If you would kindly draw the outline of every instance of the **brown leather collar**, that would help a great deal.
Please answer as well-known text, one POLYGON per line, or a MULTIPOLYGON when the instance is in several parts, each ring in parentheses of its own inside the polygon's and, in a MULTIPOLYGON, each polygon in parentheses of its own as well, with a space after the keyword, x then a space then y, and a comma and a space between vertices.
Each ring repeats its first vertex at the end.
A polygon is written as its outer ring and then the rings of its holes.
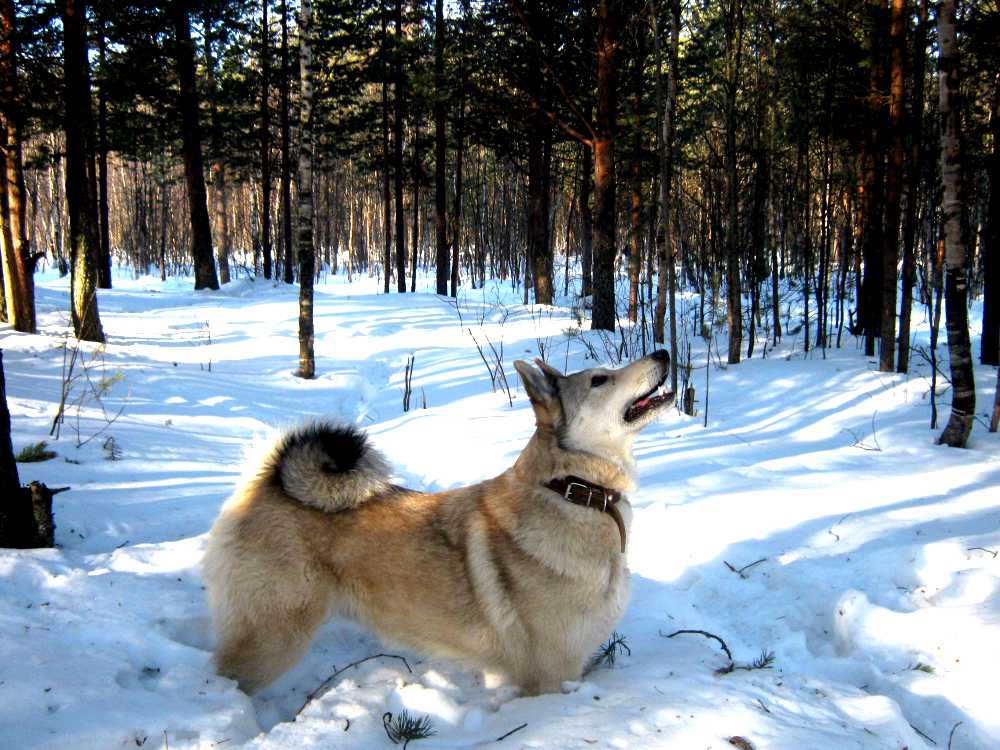
POLYGON ((592 483, 580 477, 572 475, 553 479, 544 486, 559 494, 568 501, 575 504, 593 508, 599 511, 608 513, 615 522, 618 528, 621 540, 621 551, 624 555, 626 547, 626 531, 624 521, 616 503, 622 498, 623 494, 592 483))

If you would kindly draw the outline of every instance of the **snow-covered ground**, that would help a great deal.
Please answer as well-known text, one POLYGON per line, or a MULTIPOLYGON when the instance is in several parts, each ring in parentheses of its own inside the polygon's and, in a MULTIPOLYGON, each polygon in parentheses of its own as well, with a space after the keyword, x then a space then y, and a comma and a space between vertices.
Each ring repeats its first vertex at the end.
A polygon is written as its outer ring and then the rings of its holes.
MULTIPOLYGON (((317 380, 297 378, 297 288, 240 279, 217 292, 192 292, 190 281, 122 278, 99 301, 109 344, 102 358, 83 346, 75 380, 53 461, 20 465, 21 478, 73 489, 56 497, 57 549, 0 553, 0 746, 14 748, 388 748, 381 717, 387 711, 430 716, 436 735, 411 743, 415 749, 485 746, 524 724, 498 746, 538 748, 727 748, 739 736, 758 748, 1000 748, 997 678, 1000 669, 1000 439, 978 422, 968 451, 936 447, 929 423, 927 364, 917 360, 909 376, 880 373, 848 337, 844 349, 803 354, 800 336, 735 367, 711 366, 708 423, 674 413, 648 428, 635 446, 641 476, 629 553, 633 582, 632 602, 618 628, 632 651, 560 694, 522 699, 451 663, 421 659, 344 622, 329 622, 302 663, 258 697, 249 698, 211 669, 212 636, 199 568, 210 523, 239 476, 242 455, 258 436, 315 415, 331 415, 364 425, 408 485, 436 490, 481 480, 507 468, 532 432, 532 415, 510 362, 546 351, 551 362, 570 371, 589 366, 587 336, 595 352, 606 351, 596 335, 582 333, 568 308, 524 308, 508 285, 463 291, 458 305, 430 294, 384 296, 370 279, 327 279, 316 288, 317 380), (680 629, 703 630, 724 638, 738 664, 773 651, 771 669, 715 674, 727 661, 715 640, 696 634, 662 637, 680 629), (487 339, 500 351, 513 396, 494 389, 473 337, 493 360, 487 339), (374 658, 341 673, 326 692, 302 708, 307 696, 337 670, 379 652, 407 658, 374 658), (402 411, 403 369, 415 354, 412 411, 402 411)), ((67 282, 45 275, 38 285, 39 335, 27 336, 0 329, 16 449, 46 438, 59 401, 68 325, 67 282)), ((978 368, 980 415, 992 404, 995 369, 978 368)), ((706 369, 694 373, 702 414, 706 369)), ((694 341, 694 362, 705 364, 705 346, 694 341)))

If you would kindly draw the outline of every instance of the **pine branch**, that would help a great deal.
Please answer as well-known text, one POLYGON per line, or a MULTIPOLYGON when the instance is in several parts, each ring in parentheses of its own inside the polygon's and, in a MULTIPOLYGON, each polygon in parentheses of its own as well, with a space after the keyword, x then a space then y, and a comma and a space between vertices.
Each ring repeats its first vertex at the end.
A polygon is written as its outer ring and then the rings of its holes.
POLYGON ((418 718, 411 716, 406 710, 402 710, 395 718, 390 711, 383 714, 382 720, 385 731, 390 741, 397 745, 402 743, 405 750, 409 742, 413 740, 426 738, 436 734, 429 717, 425 715, 418 718))

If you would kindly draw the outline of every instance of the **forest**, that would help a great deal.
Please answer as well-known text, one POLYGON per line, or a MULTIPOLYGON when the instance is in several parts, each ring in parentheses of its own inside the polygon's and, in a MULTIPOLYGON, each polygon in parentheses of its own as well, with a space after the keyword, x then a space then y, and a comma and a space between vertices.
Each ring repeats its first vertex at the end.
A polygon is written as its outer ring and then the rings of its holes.
POLYGON ((386 292, 413 290, 417 269, 435 268, 438 295, 500 279, 521 287, 526 303, 552 304, 555 260, 578 267, 593 329, 641 326, 651 342, 671 342, 676 366, 676 290, 695 289, 702 301, 691 329, 699 333, 718 310, 729 332, 728 363, 753 356, 759 333, 781 340, 783 295, 801 306, 800 336, 806 349, 841 345, 844 331, 861 337, 882 371, 908 371, 912 300, 925 305, 938 328, 943 302, 957 403, 945 442, 962 445, 970 424, 967 304, 983 297, 982 364, 1000 365, 998 86, 997 3, 843 2, 503 2, 289 2, 59 3, 4 1, 2 73, 6 174, 3 215, 5 314, 16 330, 33 331, 32 271, 43 262, 73 275, 73 315, 77 336, 94 341, 103 338, 94 288, 109 288, 113 263, 161 277, 193 272, 196 288, 215 288, 242 274, 301 282, 303 333, 301 374, 311 377, 310 278, 324 270, 380 277, 386 292), (616 293, 615 276, 627 277, 627 291, 616 293))
MULTIPOLYGON (((995 699, 1000 610, 1000 52, 998 0, 90 0, 0 0, 0 633, 0 744, 26 748, 153 748, 444 747, 854 748, 984 750, 1000 745, 995 699), (596 389, 626 365, 665 361, 659 386, 630 403, 669 405, 634 440, 630 517, 605 517, 628 606, 581 676, 537 697, 472 672, 461 663, 392 645, 342 617, 321 625, 296 666, 255 695, 218 670, 219 641, 206 600, 213 518, 256 470, 241 466, 281 429, 331 419, 392 459, 385 487, 437 497, 508 471, 542 428, 537 385, 583 369, 596 389)), ((490 525, 479 541, 489 550, 507 531, 490 525)), ((458 544, 440 528, 435 543, 458 544)))

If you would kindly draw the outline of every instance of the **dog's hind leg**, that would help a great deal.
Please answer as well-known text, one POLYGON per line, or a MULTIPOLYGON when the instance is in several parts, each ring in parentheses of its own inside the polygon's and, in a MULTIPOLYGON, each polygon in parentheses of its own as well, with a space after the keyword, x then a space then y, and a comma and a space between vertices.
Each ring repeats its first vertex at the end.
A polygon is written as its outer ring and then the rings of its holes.
POLYGON ((220 674, 237 680, 241 689, 251 695, 271 683, 298 662, 309 646, 317 629, 326 617, 327 610, 324 603, 316 601, 294 608, 267 608, 255 613, 255 619, 229 620, 219 631, 219 639, 215 659, 220 674))

